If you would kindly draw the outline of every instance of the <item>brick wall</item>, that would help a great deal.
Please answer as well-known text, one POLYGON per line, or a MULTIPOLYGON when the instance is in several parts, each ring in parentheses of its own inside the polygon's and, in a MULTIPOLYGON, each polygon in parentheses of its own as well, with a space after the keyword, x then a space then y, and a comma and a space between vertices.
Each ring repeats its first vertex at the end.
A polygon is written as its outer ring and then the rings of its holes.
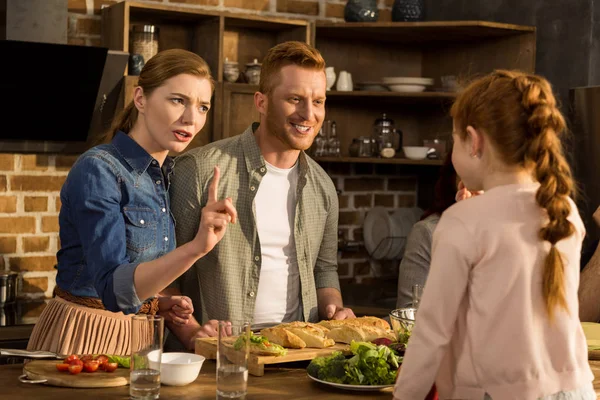
MULTIPOLYGON (((19 282, 19 296, 28 298, 50 297, 55 284, 55 255, 60 246, 58 236, 58 211, 60 207, 59 190, 75 158, 56 155, 0 154, 0 269, 12 270, 22 272, 19 282)), ((347 240, 362 241, 362 223, 367 210, 376 204, 391 208, 405 206, 413 206, 416 202, 416 181, 414 177, 403 176, 400 168, 382 165, 375 167, 370 165, 329 164, 327 169, 337 186, 342 192, 340 196, 340 227, 347 240)), ((186 7, 211 10, 227 10, 242 13, 325 20, 342 20, 346 0, 140 0, 147 3, 157 2, 175 4, 186 7)), ((100 9, 119 1, 112 0, 68 0, 68 43, 80 45, 100 45, 101 25, 100 9)), ((347 281, 363 282, 374 277, 393 277, 396 263, 387 264, 370 261, 367 252, 363 249, 358 251, 340 253, 340 277, 347 281)), ((380 21, 389 21, 393 0, 379 0, 380 21)))
POLYGON ((18 154, 0 154, 0 268, 20 272, 19 291, 21 297, 49 297, 54 287, 56 253, 60 245, 58 235, 58 212, 60 208, 59 191, 76 156, 65 156, 18 154))

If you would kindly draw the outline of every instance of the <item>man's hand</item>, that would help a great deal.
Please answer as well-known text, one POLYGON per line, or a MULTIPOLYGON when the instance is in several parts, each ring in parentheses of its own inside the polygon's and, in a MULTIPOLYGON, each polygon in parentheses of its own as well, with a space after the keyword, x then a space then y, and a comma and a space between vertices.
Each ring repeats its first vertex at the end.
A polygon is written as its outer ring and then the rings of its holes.
POLYGON ((356 318, 354 312, 350 308, 340 307, 333 304, 329 304, 331 305, 326 306, 326 317, 329 319, 340 320, 352 318, 356 318))
POLYGON ((192 300, 186 296, 159 296, 159 309, 158 313, 167 321, 170 321, 181 326, 187 324, 192 315, 194 310, 192 300))
POLYGON ((480 195, 484 193, 483 191, 476 191, 472 192, 467 189, 462 181, 460 181, 458 185, 458 190, 456 194, 455 199, 457 202, 475 196, 480 195))
MULTIPOLYGON (((209 320, 206 324, 200 327, 193 336, 190 341, 190 347, 187 348, 195 349, 195 342, 196 338, 216 337, 218 336, 219 322, 218 320, 209 320)), ((226 322, 225 330, 223 332, 224 336, 232 336, 231 326, 231 322, 227 321, 226 322)))

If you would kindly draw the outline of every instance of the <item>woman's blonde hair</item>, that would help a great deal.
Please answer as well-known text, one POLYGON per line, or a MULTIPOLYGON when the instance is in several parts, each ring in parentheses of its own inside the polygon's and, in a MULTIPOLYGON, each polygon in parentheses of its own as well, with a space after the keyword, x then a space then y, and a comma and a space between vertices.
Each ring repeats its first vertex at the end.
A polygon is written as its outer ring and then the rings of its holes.
MULTIPOLYGON (((195 53, 182 49, 169 49, 160 52, 148 60, 144 66, 139 76, 138 84, 143 90, 145 96, 150 96, 153 91, 164 84, 166 80, 181 74, 189 74, 204 78, 210 81, 212 89, 214 90, 214 81, 211 75, 210 69, 205 60, 195 53)), ((138 112, 132 100, 114 119, 110 128, 100 141, 104 142, 112 140, 118 131, 129 132, 137 120, 138 112)))
POLYGON ((568 311, 565 295, 565 286, 564 263, 560 253, 556 247, 557 242, 572 235, 576 229, 567 219, 572 208, 568 198, 574 195, 575 189, 570 168, 565 158, 560 138, 566 131, 565 119, 558 108, 549 82, 541 76, 518 71, 498 70, 474 81, 461 92, 452 107, 451 112, 459 134, 464 140, 467 126, 483 131, 492 143, 505 163, 509 165, 519 165, 532 171, 540 186, 536 194, 536 201, 546 212, 549 221, 540 229, 539 235, 541 239, 550 243, 550 251, 545 260, 543 275, 543 294, 549 316, 552 318, 557 305, 568 311))

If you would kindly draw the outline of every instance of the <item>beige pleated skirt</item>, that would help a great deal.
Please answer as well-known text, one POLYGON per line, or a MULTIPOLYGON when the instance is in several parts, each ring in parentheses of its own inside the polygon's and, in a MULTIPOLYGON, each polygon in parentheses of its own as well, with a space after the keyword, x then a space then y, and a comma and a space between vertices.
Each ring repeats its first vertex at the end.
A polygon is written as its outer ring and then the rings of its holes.
POLYGON ((134 315, 126 315, 121 312, 117 313, 105 310, 91 308, 73 303, 56 296, 47 305, 35 325, 27 347, 28 350, 45 350, 65 355, 76 354, 94 354, 131 355, 131 320, 134 315))

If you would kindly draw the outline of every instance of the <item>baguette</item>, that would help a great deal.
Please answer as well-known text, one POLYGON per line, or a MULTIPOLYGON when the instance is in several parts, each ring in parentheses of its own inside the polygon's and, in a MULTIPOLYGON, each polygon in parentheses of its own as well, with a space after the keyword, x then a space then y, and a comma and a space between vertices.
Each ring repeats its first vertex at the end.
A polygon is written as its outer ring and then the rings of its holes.
POLYGON ((261 330, 260 334, 268 338, 271 342, 282 346, 286 348, 292 348, 301 349, 306 347, 306 343, 295 334, 286 329, 282 327, 274 326, 276 327, 266 328, 261 330))
POLYGON ((362 327, 365 326, 371 326, 378 327, 385 330, 390 330, 391 328, 388 322, 380 318, 375 317, 365 316, 366 317, 353 318, 341 320, 322 320, 319 324, 331 330, 332 329, 344 325, 350 325, 362 327))

